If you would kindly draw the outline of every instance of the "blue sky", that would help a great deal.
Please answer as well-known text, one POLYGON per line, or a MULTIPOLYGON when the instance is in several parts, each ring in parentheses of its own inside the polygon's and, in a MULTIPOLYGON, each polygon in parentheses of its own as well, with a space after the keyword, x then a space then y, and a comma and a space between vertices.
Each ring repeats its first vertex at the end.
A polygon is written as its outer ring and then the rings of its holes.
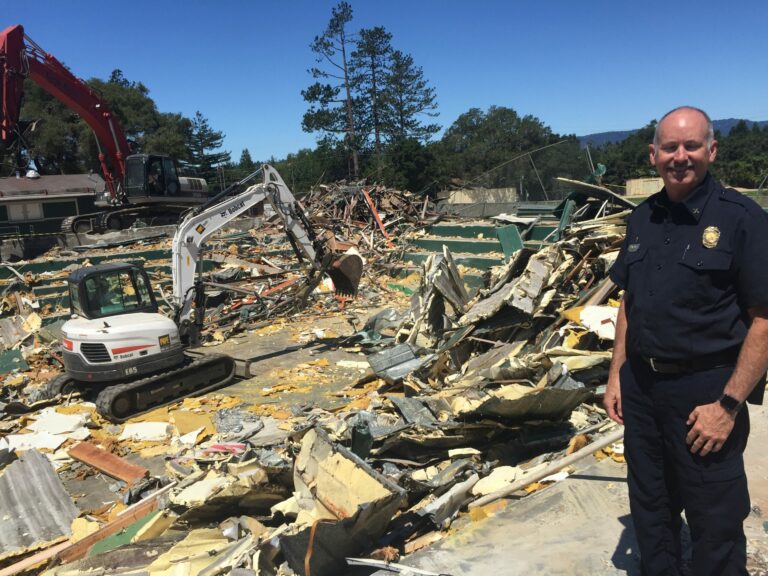
MULTIPOLYGON (((471 107, 506 106, 537 117, 556 132, 581 134, 641 127, 676 105, 691 104, 707 110, 714 119, 737 117, 768 121, 768 2, 757 0, 731 2, 700 0, 695 2, 598 0, 577 1, 475 0, 351 0, 354 12, 353 29, 382 25, 392 34, 394 47, 412 55, 436 91, 440 115, 437 122, 446 127, 471 107)), ((193 116, 198 109, 226 136, 224 145, 236 161, 245 147, 257 161, 313 146, 316 137, 301 131, 301 118, 307 107, 299 92, 313 81, 306 70, 315 63, 308 44, 325 28, 336 0, 207 0, 167 0, 120 2, 81 0, 35 0, 34 4, 4 1, 0 26, 23 24, 28 35, 82 78, 107 78, 112 70, 119 67, 128 79, 144 82, 160 110, 193 116)))

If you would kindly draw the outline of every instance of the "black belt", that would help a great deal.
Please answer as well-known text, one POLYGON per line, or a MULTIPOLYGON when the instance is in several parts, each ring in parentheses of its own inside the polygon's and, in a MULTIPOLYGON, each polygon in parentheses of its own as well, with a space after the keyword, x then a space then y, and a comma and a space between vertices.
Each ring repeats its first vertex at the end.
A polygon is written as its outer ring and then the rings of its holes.
POLYGON ((715 353, 705 356, 681 360, 673 360, 641 356, 642 360, 650 367, 652 371, 662 374, 672 374, 693 373, 716 368, 731 366, 735 365, 739 351, 738 349, 730 349, 721 352, 715 353))

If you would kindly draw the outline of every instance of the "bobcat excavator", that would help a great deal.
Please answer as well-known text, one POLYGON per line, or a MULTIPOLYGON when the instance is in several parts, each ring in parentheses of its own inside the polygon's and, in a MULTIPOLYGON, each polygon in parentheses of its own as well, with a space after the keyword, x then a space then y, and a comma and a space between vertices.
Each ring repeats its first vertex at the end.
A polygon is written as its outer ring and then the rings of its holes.
MULTIPOLYGON (((78 269, 70 274, 68 281, 72 317, 62 326, 62 353, 66 373, 52 380, 46 395, 51 396, 84 388, 97 393, 96 409, 110 421, 119 422, 172 400, 209 391, 230 383, 235 375, 235 360, 225 354, 212 354, 194 357, 185 352, 187 347, 198 343, 204 320, 204 285, 199 269, 203 242, 226 223, 265 199, 283 221, 285 231, 299 259, 307 259, 312 269, 306 280, 306 289, 315 286, 325 274, 331 277, 337 293, 355 295, 362 273, 362 260, 358 254, 332 254, 324 240, 316 236, 307 217, 278 173, 272 166, 262 165, 263 181, 234 196, 227 197, 233 187, 212 198, 208 205, 192 209, 178 226, 172 245, 173 292, 169 302, 174 310, 172 319, 160 313, 147 273, 141 266, 128 263, 113 263, 78 269)), ((256 176, 258 170, 238 184, 256 176)))

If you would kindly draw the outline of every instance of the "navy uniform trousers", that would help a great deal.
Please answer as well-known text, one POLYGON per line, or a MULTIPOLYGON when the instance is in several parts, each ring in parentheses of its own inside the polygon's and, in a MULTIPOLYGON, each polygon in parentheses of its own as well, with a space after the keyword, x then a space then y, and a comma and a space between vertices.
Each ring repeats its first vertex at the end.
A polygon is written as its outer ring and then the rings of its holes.
POLYGON ((630 358, 621 369, 621 395, 625 434, 625 454, 628 466, 629 500, 641 558, 643 576, 679 575, 681 510, 685 510, 685 515, 691 535, 693 554, 691 573, 696 576, 746 576, 746 541, 742 523, 751 509, 743 460, 749 429, 748 412, 745 405, 738 415, 732 432, 721 451, 703 457, 692 454, 685 440, 689 427, 685 422, 695 406, 717 401, 733 367, 711 369, 691 374, 664 375, 656 373, 640 358, 630 358))

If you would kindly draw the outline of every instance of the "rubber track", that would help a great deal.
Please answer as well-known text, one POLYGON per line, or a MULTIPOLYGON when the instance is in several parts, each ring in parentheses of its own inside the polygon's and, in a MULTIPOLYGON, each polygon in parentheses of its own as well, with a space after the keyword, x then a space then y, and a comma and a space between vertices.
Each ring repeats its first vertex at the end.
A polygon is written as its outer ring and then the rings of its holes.
POLYGON ((115 423, 121 423, 128 419, 178 399, 201 394, 225 386, 235 378, 235 360, 225 354, 209 354, 175 369, 149 376, 139 380, 123 384, 109 385, 98 394, 95 402, 97 410, 102 416, 115 423), (122 397, 131 404, 131 411, 121 415, 114 415, 113 407, 122 397))
POLYGON ((60 396, 65 388, 69 384, 75 384, 74 380, 66 375, 66 373, 62 373, 47 382, 44 391, 44 397, 41 399, 52 399, 60 396))
POLYGON ((86 221, 90 224, 91 219, 94 219, 101 216, 101 212, 93 212, 95 213, 82 214, 74 216, 69 216, 63 219, 61 223, 61 233, 76 233, 75 230, 76 226, 81 222, 86 221))
POLYGON ((139 218, 148 215, 152 215, 152 207, 145 205, 138 206, 130 206, 104 211, 99 215, 97 222, 97 226, 100 230, 105 231, 110 230, 108 224, 110 219, 114 217, 119 218, 122 224, 128 224, 120 227, 122 229, 130 227, 130 223, 126 222, 126 218, 133 219, 139 218))
POLYGON ((98 226, 102 231, 106 231, 110 229, 108 225, 110 218, 115 217, 120 218, 122 225, 121 229, 129 228, 134 221, 139 218, 145 218, 167 220, 167 224, 178 224, 182 214, 191 208, 197 206, 197 204, 148 204, 128 205, 109 210, 102 212, 98 220, 98 226))

